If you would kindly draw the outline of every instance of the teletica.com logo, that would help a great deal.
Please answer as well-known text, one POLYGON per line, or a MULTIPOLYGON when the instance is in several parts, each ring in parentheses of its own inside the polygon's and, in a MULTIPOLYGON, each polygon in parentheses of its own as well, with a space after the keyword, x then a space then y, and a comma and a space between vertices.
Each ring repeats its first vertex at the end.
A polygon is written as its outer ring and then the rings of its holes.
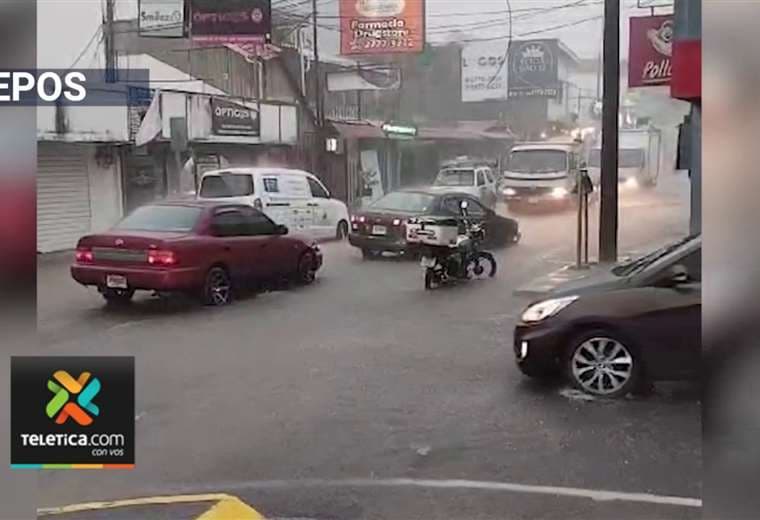
POLYGON ((100 381, 88 372, 82 372, 76 380, 67 371, 59 370, 53 374, 53 379, 48 380, 47 387, 54 395, 46 407, 46 413, 49 418, 54 419, 57 424, 64 424, 70 418, 80 425, 85 427, 93 423, 93 416, 99 416, 99 407, 92 401, 101 389, 100 381))

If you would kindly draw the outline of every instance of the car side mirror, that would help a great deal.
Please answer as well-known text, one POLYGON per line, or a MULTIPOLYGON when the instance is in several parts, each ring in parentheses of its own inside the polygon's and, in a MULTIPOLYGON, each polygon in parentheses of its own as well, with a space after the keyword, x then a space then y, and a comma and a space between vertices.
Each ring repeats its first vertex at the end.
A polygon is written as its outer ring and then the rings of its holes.
POLYGON ((276 225, 275 230, 275 234, 278 235, 287 235, 289 231, 288 227, 280 224, 281 225, 276 225))

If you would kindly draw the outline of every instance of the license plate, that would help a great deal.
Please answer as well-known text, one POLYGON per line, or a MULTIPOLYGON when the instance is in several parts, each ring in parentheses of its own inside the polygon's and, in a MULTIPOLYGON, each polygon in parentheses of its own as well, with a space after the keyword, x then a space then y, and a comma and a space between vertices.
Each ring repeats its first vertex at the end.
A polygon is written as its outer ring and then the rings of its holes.
POLYGON ((534 204, 538 203, 539 199, 538 197, 530 197, 529 196, 528 201, 530 204, 534 204))
POLYGON ((436 263, 435 258, 426 257, 422 257, 421 262, 421 266, 427 268, 431 268, 435 267, 436 263))
POLYGON ((106 280, 106 284, 108 288, 121 289, 127 289, 128 287, 127 280, 125 276, 117 275, 107 275, 106 280))
POLYGON ((387 234, 387 230, 386 226, 374 225, 372 228, 372 234, 375 235, 385 235, 387 234))

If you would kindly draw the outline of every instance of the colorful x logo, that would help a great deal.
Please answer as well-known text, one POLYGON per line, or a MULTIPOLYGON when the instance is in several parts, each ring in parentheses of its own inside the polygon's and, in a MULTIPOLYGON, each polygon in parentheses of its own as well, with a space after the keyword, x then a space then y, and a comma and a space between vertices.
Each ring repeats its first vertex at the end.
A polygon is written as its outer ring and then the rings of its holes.
POLYGON ((93 421, 92 417, 87 412, 94 416, 99 414, 99 407, 91 401, 97 395, 101 388, 98 378, 92 378, 89 372, 82 372, 78 379, 74 379, 67 371, 59 370, 54 373, 53 380, 48 380, 47 387, 54 395, 45 408, 49 418, 55 418, 56 424, 64 424, 69 417, 82 426, 90 425, 93 421), (75 401, 69 401, 73 396, 77 396, 75 401))

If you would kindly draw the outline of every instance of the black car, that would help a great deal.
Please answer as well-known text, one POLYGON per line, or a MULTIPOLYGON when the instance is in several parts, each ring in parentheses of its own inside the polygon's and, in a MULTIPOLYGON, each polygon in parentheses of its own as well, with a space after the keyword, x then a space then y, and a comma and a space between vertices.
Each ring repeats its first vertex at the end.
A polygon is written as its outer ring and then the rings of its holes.
POLYGON ((675 380, 698 376, 701 354, 701 236, 693 236, 678 241, 644 256, 618 265, 597 275, 562 286, 546 298, 532 304, 523 312, 514 332, 514 351, 519 369, 530 377, 542 377, 563 372, 575 386, 590 394, 612 397, 626 395, 644 381, 675 380))
POLYGON ((465 193, 438 193, 434 191, 414 190, 409 189, 392 192, 379 199, 363 210, 351 215, 351 231, 349 235, 350 244, 361 249, 364 257, 369 258, 385 251, 396 252, 406 252, 410 249, 406 241, 406 223, 408 219, 425 215, 448 216, 460 218, 461 204, 462 200, 468 200, 468 219, 485 223, 485 247, 504 246, 515 243, 521 239, 517 220, 498 215, 492 210, 483 206, 477 198, 465 193))

